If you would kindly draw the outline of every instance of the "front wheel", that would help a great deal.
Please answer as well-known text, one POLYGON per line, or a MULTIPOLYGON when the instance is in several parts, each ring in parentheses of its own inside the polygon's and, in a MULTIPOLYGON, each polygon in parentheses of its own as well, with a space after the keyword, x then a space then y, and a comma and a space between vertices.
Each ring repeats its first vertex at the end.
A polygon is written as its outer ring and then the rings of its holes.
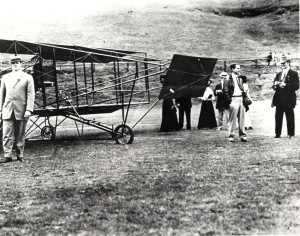
POLYGON ((128 126, 124 124, 117 126, 114 131, 114 138, 117 144, 131 144, 133 142, 134 136, 133 130, 128 126))

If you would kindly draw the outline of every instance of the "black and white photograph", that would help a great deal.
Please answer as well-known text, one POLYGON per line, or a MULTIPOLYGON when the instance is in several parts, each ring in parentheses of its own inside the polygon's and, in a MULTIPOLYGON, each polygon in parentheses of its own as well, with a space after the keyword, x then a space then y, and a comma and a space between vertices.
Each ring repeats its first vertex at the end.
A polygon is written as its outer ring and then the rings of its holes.
POLYGON ((0 28, 0 235, 129 235, 193 236, 200 235, 300 235, 300 94, 299 83, 300 61, 299 26, 299 0, 99 0, 75 1, 61 0, 44 1, 38 0, 16 0, 1 2, 0 28))

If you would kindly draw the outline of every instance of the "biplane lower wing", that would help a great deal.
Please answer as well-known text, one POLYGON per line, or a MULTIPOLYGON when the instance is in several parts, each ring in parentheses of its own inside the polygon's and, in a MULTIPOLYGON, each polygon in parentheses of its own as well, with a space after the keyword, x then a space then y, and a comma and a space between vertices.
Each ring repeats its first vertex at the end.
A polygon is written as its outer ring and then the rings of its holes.
MULTIPOLYGON (((145 104, 149 104, 149 102, 142 102, 136 103, 132 102, 134 103, 116 104, 107 104, 89 105, 79 106, 76 110, 80 115, 99 114, 107 113, 111 113, 121 109, 125 107, 133 106, 137 106, 145 104)), ((35 109, 32 114, 32 115, 36 115, 41 117, 52 116, 62 116, 66 114, 66 113, 70 113, 74 112, 74 108, 73 108, 69 106, 67 107, 60 107, 59 109, 53 108, 39 109, 35 109)))

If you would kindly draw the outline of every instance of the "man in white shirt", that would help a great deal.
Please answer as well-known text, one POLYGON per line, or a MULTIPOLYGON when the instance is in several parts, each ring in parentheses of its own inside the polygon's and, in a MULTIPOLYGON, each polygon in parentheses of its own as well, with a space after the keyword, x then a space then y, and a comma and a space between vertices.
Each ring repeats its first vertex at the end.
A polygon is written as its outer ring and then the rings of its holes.
POLYGON ((240 65, 236 64, 230 65, 231 73, 228 80, 224 81, 224 95, 227 102, 227 106, 225 106, 225 109, 228 109, 229 113, 228 125, 229 127, 229 138, 228 138, 230 142, 234 142, 235 138, 236 122, 238 117, 239 132, 239 136, 242 142, 248 142, 245 130, 245 108, 243 104, 243 99, 242 95, 243 89, 243 81, 239 78, 240 70, 240 65))

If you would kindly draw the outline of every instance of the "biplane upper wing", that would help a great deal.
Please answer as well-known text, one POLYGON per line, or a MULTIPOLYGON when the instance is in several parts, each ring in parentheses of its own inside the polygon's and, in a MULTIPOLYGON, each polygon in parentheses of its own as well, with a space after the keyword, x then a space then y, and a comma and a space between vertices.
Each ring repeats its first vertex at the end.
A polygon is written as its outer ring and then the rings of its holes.
POLYGON ((181 55, 175 54, 173 57, 165 78, 164 84, 159 96, 160 99, 169 98, 190 98, 203 96, 203 94, 216 64, 218 58, 201 57, 197 57, 181 55))
POLYGON ((107 63, 113 61, 115 58, 127 56, 131 54, 138 53, 133 51, 120 50, 116 50, 110 49, 111 50, 101 49, 96 49, 78 46, 62 45, 56 44, 34 43, 22 41, 0 39, 0 53, 15 54, 19 54, 38 55, 46 60, 53 60, 53 59, 61 61, 91 62, 107 63))

